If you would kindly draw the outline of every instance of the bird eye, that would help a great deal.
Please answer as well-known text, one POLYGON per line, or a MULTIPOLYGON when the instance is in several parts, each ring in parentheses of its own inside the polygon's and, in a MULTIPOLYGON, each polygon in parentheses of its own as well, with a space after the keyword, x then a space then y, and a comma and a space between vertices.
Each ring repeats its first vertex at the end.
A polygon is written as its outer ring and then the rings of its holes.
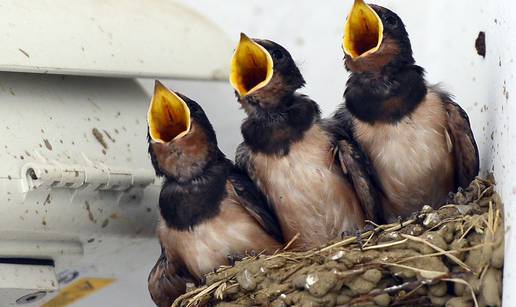
POLYGON ((279 50, 274 50, 271 55, 272 55, 273 58, 277 60, 281 60, 283 57, 283 53, 279 50))
POLYGON ((385 21, 388 25, 393 26, 397 26, 398 22, 396 18, 392 16, 387 16, 385 21))

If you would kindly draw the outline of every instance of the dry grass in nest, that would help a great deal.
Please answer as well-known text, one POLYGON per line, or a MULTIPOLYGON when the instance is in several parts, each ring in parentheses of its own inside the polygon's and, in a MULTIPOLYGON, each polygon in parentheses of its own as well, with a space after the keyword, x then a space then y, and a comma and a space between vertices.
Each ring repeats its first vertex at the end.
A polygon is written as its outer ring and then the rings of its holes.
POLYGON ((468 188, 450 197, 448 204, 436 210, 426 206, 410 220, 386 225, 371 224, 373 229, 314 250, 303 252, 290 252, 283 250, 271 256, 260 255, 246 258, 230 267, 221 267, 217 271, 206 276, 206 285, 189 291, 174 302, 173 307, 208 306, 356 306, 501 306, 504 241, 503 209, 500 199, 493 189, 493 181, 477 178, 468 188))

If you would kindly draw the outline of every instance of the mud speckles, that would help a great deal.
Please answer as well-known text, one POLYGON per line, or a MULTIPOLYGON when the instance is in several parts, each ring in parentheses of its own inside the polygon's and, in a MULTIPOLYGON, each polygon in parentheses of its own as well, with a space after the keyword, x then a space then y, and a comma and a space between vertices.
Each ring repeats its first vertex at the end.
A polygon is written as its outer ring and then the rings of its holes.
POLYGON ((110 218, 113 219, 118 219, 119 217, 117 213, 114 213, 110 215, 110 218))
POLYGON ((92 212, 91 209, 89 202, 86 201, 85 203, 86 209, 88 212, 88 216, 89 220, 93 223, 96 223, 96 220, 95 220, 92 212))
POLYGON ((102 226, 101 224, 102 228, 106 228, 107 227, 109 223, 109 219, 105 219, 102 224, 102 226))
POLYGON ((509 91, 507 89, 507 83, 504 79, 503 89, 502 87, 502 93, 506 100, 507 103, 509 99, 509 91))
POLYGON ((28 58, 30 58, 30 57, 29 53, 22 49, 23 48, 18 48, 19 51, 28 58))
POLYGON ((115 139, 105 130, 103 130, 103 131, 106 136, 111 142, 115 143, 115 139))
POLYGON ((91 97, 88 97, 87 99, 90 104, 92 104, 97 110, 101 110, 101 109, 95 102, 91 97))
POLYGON ((108 146, 104 139, 103 135, 97 128, 93 128, 92 131, 92 133, 95 138, 105 150, 106 148, 107 150, 108 146))
POLYGON ((52 151, 53 149, 52 145, 51 144, 48 139, 43 139, 45 147, 49 150, 52 151))
POLYGON ((478 55, 482 56, 484 59, 486 55, 486 36, 484 31, 480 31, 476 39, 475 43, 475 47, 478 55))
POLYGON ((43 201, 43 206, 44 206, 51 203, 51 198, 50 194, 48 194, 44 202, 43 201))

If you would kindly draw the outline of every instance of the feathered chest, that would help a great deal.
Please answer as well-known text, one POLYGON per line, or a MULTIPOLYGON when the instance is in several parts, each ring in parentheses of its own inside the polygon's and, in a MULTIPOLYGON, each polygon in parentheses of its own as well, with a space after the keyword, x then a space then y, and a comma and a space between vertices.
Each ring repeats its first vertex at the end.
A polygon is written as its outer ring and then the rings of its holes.
POLYGON ((452 144, 450 136, 447 130, 447 116, 443 105, 437 95, 430 93, 414 112, 406 116, 396 123, 380 123, 370 124, 354 119, 355 137, 371 160, 381 181, 386 197, 395 204, 410 206, 416 203, 424 202, 430 204, 441 201, 444 195, 446 195, 453 183, 453 165, 452 144))
POLYGON ((251 163, 254 171, 252 175, 254 180, 258 186, 266 195, 274 207, 282 225, 284 235, 287 240, 297 233, 307 237, 313 235, 315 240, 325 241, 333 238, 342 231, 349 229, 360 223, 362 217, 355 194, 339 166, 335 163, 336 153, 330 137, 320 126, 315 125, 307 131, 301 140, 291 145, 288 154, 281 156, 258 153, 251 154, 251 163))

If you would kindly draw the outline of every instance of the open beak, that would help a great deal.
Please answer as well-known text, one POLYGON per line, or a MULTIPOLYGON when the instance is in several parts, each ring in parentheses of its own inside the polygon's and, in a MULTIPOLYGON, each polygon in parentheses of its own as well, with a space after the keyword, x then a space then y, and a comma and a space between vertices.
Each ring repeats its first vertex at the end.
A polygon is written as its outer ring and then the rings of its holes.
POLYGON ((271 79, 273 74, 273 64, 272 57, 266 49, 252 40, 243 33, 241 33, 240 41, 231 61, 230 83, 239 94, 241 96, 245 96, 254 92, 267 85, 271 79))
POLYGON ((355 0, 354 4, 345 24, 343 43, 344 52, 353 59, 366 56, 375 52, 380 48, 383 38, 383 24, 377 13, 367 4, 362 0, 355 0))
POLYGON ((148 115, 148 119, 149 133, 152 140, 159 143, 166 143, 182 137, 188 133, 191 125, 190 110, 184 100, 182 99, 175 93, 166 88, 163 84, 156 80, 154 92, 149 108, 148 115))

